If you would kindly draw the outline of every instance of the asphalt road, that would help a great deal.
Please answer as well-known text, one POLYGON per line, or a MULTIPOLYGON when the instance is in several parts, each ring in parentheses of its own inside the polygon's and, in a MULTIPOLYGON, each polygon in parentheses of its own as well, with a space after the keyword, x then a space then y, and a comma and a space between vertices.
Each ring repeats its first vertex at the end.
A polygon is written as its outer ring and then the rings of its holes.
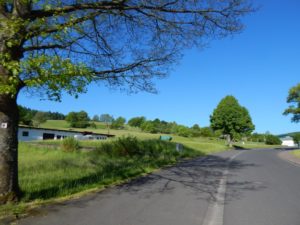
POLYGON ((300 225, 300 168, 285 161, 279 158, 275 150, 262 150, 260 151, 248 151, 237 158, 240 163, 244 165, 243 168, 232 168, 227 181, 227 188, 224 215, 224 225, 300 225))
POLYGON ((28 225, 152 225, 300 225, 300 168, 278 158, 276 150, 245 150, 243 151, 230 151, 207 157, 183 162, 175 166, 136 180, 126 184, 98 193, 50 207, 46 207, 33 216, 20 220, 17 224, 28 225))

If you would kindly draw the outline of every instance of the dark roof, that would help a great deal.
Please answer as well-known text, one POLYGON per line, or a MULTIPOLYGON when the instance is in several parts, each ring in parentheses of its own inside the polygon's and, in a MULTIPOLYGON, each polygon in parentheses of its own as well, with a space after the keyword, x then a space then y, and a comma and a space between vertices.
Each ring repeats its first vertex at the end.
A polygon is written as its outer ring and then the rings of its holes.
POLYGON ((109 137, 114 137, 116 136, 111 134, 95 133, 91 131, 78 131, 69 129, 69 130, 58 129, 44 128, 30 127, 32 126, 19 125, 20 128, 32 129, 41 130, 58 131, 66 132, 77 133, 77 134, 79 133, 85 135, 103 135, 109 137))

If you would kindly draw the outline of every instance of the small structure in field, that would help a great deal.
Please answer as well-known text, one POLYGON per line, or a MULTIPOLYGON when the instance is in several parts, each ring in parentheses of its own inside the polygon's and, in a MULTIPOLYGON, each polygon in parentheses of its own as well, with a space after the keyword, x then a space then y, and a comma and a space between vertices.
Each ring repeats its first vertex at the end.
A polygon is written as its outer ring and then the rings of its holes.
POLYGON ((283 142, 282 143, 281 145, 283 146, 287 146, 292 147, 296 146, 296 145, 292 137, 288 136, 286 136, 279 139, 283 142))
POLYGON ((18 140, 21 141, 45 140, 61 140, 67 137, 74 137, 75 139, 82 140, 103 140, 112 137, 116 136, 115 135, 107 134, 96 133, 87 131, 83 131, 63 130, 55 129, 43 128, 39 128, 24 126, 19 126, 18 133, 18 140))
POLYGON ((159 139, 165 141, 171 141, 172 139, 172 137, 170 136, 160 136, 159 139))

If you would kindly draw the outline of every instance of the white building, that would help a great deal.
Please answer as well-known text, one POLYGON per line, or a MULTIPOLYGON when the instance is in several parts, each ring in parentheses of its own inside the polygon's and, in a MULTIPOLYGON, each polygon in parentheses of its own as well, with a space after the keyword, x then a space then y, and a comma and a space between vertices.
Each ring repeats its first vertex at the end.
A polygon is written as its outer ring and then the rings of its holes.
POLYGON ((293 147, 297 145, 295 144, 293 138, 289 136, 284 137, 279 139, 282 141, 282 144, 280 145, 285 146, 293 147))
POLYGON ((101 140, 106 139, 110 137, 114 137, 114 135, 104 134, 89 132, 84 132, 69 130, 62 130, 43 128, 38 128, 23 126, 19 126, 18 133, 18 140, 21 141, 45 140, 56 140, 63 139, 67 137, 74 137, 75 139, 82 140, 101 140))

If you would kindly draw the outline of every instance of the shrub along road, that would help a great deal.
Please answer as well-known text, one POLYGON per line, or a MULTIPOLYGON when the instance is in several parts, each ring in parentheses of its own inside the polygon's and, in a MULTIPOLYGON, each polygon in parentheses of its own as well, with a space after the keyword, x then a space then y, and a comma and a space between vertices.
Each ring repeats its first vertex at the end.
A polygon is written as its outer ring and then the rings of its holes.
POLYGON ((182 162, 177 165, 135 180, 127 184, 108 189, 102 192, 90 195, 77 200, 72 200, 59 205, 45 207, 37 215, 18 221, 23 225, 33 225, 37 224, 46 225, 54 224, 91 225, 97 224, 106 225, 193 225, 197 224, 214 225, 280 225, 284 224, 293 225, 299 224, 300 218, 300 194, 299 190, 300 184, 300 168, 277 157, 277 150, 243 150, 241 151, 229 151, 205 157, 182 162))

